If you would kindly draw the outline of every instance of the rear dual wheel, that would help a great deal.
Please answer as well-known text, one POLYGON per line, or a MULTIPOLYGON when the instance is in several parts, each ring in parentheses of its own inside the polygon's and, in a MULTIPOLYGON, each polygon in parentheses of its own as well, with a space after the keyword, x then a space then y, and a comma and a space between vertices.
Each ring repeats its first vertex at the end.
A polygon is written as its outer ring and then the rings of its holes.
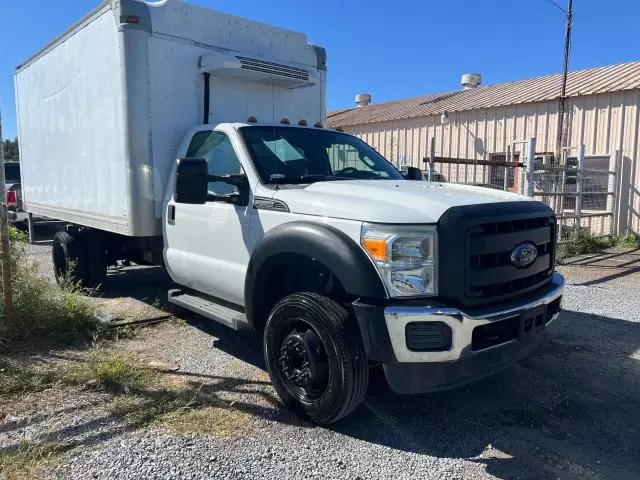
POLYGON ((106 276, 107 260, 105 241, 104 235, 100 232, 94 231, 82 231, 71 233, 64 231, 56 233, 53 239, 52 257, 56 282, 61 283, 68 281, 80 284, 83 288, 95 289, 102 285, 106 276))
POLYGON ((331 299, 315 293, 301 293, 288 296, 277 303, 270 313, 264 332, 264 347, 265 359, 274 388, 288 407, 319 424, 329 424, 340 420, 352 412, 363 400, 367 389, 369 372, 367 359, 357 327, 347 310, 331 299))

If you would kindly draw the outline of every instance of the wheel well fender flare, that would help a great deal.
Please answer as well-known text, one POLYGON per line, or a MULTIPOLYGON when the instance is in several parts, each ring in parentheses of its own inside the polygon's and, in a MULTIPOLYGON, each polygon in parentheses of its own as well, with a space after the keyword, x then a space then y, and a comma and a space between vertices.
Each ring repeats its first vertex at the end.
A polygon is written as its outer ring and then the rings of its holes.
POLYGON ((247 318, 252 325, 260 324, 267 315, 264 306, 269 304, 266 285, 270 272, 282 255, 293 254, 302 255, 317 261, 329 270, 339 281, 346 293, 355 297, 376 298, 386 298, 386 290, 374 265, 359 245, 343 232, 331 226, 301 221, 295 221, 283 224, 267 232, 256 246, 252 254, 248 265, 244 290, 246 314, 247 318))

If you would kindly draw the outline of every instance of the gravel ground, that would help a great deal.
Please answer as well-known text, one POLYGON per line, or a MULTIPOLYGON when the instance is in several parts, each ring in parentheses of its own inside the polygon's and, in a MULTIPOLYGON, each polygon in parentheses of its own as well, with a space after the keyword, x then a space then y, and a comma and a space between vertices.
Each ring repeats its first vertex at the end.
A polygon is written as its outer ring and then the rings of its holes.
MULTIPOLYGON (((538 348, 526 359, 488 379, 457 390, 428 395, 407 397, 391 395, 379 373, 374 374, 365 404, 343 422, 331 428, 314 427, 294 417, 281 407, 264 371, 258 338, 250 333, 238 334, 218 325, 191 318, 185 325, 165 324, 146 330, 139 338, 121 343, 141 358, 159 358, 179 364, 181 377, 200 384, 223 402, 251 414, 251 422, 232 436, 178 434, 160 427, 132 429, 108 412, 99 395, 89 398, 86 394, 48 402, 52 404, 17 408, 13 423, 0 424, 0 451, 24 437, 39 441, 55 439, 83 447, 71 450, 45 475, 51 479, 86 478, 108 479, 159 478, 297 479, 302 478, 400 479, 419 478, 640 478, 640 299, 637 295, 635 268, 602 282, 593 274, 584 279, 585 264, 565 268, 569 279, 562 316, 550 327, 538 348)), ((112 297, 127 292, 129 305, 147 304, 166 287, 156 270, 138 269, 111 273, 105 289, 112 297)), ((31 247, 30 254, 48 262, 47 245, 31 247)))

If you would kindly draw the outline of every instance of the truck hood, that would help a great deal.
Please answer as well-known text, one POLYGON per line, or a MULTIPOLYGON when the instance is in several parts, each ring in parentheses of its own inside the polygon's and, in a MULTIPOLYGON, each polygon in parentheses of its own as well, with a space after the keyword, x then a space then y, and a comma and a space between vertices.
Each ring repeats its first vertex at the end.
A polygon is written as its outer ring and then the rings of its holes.
POLYGON ((446 210, 453 206, 527 200, 532 199, 523 196, 492 189, 457 184, 399 180, 350 180, 321 182, 303 186, 282 187, 276 191, 273 197, 286 203, 291 212, 295 213, 380 223, 436 223, 446 210))

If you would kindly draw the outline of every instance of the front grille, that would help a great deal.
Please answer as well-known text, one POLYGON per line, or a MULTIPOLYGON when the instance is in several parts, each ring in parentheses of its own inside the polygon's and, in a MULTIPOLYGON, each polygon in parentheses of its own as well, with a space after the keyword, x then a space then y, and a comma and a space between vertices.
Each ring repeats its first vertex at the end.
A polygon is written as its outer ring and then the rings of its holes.
MULTIPOLYGON (((469 259, 470 263, 469 267, 472 269, 478 269, 491 268, 510 264, 511 251, 506 251, 502 252, 492 253, 480 255, 470 255, 469 259)), ((553 253, 553 241, 547 241, 542 243, 536 244, 538 257, 544 255, 553 253)))
POLYGON ((549 217, 540 217, 538 218, 518 219, 502 221, 496 221, 479 225, 478 227, 483 233, 488 235, 502 233, 510 233, 531 230, 548 226, 549 222, 549 217))
POLYGON ((528 201, 453 207, 443 215, 438 227, 441 262, 439 268, 440 279, 439 292, 444 299, 466 306, 478 306, 505 300, 522 295, 541 287, 552 280, 555 246, 555 220, 552 211, 544 203, 528 201), (512 264, 511 255, 515 248, 524 242, 535 245, 537 252, 536 259, 528 266, 520 268, 512 264))
POLYGON ((553 217, 542 217, 483 223, 469 229, 469 280, 466 293, 472 298, 489 298, 500 297, 531 289, 546 282, 552 274, 552 261, 554 244, 553 237, 553 217), (524 269, 517 268, 511 264, 511 253, 515 247, 524 242, 534 243, 537 250, 537 257, 532 265, 524 269))

